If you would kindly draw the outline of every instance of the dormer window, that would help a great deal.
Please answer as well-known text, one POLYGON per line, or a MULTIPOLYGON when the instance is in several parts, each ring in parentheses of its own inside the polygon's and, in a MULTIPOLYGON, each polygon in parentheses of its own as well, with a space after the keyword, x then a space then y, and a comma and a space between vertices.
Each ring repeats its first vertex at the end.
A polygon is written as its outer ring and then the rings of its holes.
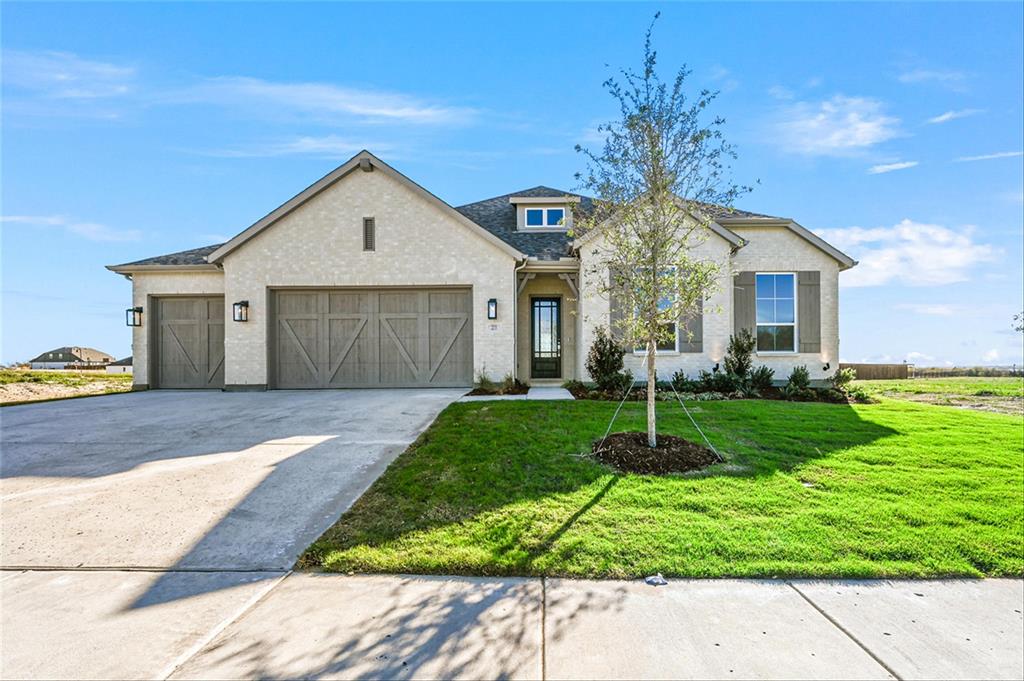
POLYGON ((565 209, 560 207, 558 208, 525 208, 525 221, 526 227, 563 227, 565 224, 565 209))
POLYGON ((516 208, 516 229, 524 231, 566 231, 571 229, 573 220, 572 205, 580 202, 580 197, 574 195, 557 193, 553 190, 548 190, 553 194, 549 196, 510 196, 510 203, 516 208))

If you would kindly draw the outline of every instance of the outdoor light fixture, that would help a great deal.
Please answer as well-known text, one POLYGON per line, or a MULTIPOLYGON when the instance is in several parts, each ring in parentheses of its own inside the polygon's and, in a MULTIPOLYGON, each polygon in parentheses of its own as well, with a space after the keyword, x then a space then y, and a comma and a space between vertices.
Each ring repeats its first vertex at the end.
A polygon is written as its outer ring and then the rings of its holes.
POLYGON ((497 319, 497 300, 493 298, 488 300, 487 307, 487 317, 489 320, 493 320, 497 319))
POLYGON ((717 363, 717 361, 714 367, 713 372, 717 373, 719 371, 720 367, 720 363, 717 363))
POLYGON ((247 322, 249 317, 249 303, 247 300, 244 300, 233 303, 233 321, 238 322, 247 322))
POLYGON ((142 320, 143 308, 140 306, 126 309, 126 325, 130 327, 142 327, 142 320))
POLYGON ((823 371, 828 371, 830 368, 830 363, 826 363, 823 368, 823 371))

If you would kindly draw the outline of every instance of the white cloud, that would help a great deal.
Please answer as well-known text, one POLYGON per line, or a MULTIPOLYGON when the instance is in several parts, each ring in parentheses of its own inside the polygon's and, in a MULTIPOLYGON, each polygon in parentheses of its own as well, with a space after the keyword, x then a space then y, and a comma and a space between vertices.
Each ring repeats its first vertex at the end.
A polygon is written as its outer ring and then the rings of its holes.
POLYGON ((0 217, 0 223, 18 224, 46 228, 60 228, 71 234, 76 235, 91 241, 104 242, 138 241, 142 235, 139 230, 119 230, 98 223, 82 222, 71 220, 63 216, 34 216, 15 215, 0 217))
POLYGON ((900 304, 896 305, 897 309, 912 311, 918 314, 940 316, 951 316, 957 313, 958 307, 954 305, 946 304, 909 304, 900 304))
POLYGON ((951 110, 937 116, 928 119, 926 122, 930 124, 940 124, 955 120, 972 116, 984 112, 980 109, 964 109, 962 110, 951 110))
POLYGON ((907 162, 897 162, 893 163, 876 165, 869 168, 867 172, 870 174, 881 174, 904 169, 911 168, 916 166, 920 163, 916 161, 909 161, 907 162))
POLYGON ((311 155, 326 158, 347 158, 365 149, 373 150, 378 153, 386 153, 393 150, 394 146, 389 143, 354 140, 331 134, 323 136, 301 136, 292 139, 224 149, 201 151, 200 155, 228 158, 242 158, 275 157, 297 155, 311 155))
POLYGON ((934 361, 935 357, 927 354, 915 351, 906 353, 905 362, 917 364, 923 362, 930 362, 934 361))
POLYGON ((781 85, 776 85, 769 88, 767 92, 772 98, 780 100, 790 100, 794 99, 795 95, 793 91, 781 85))
POLYGON ((1024 151, 1006 151, 974 156, 959 157, 955 160, 958 162, 969 162, 1007 158, 1024 156, 1024 151))
POLYGON ((474 108, 439 105, 407 94, 376 90, 352 88, 326 83, 307 82, 303 83, 276 82, 247 77, 221 77, 207 79, 198 85, 173 95, 171 100, 206 103, 235 108, 245 108, 259 112, 271 111, 311 116, 330 122, 338 122, 339 117, 351 117, 366 121, 388 121, 417 124, 458 124, 470 122, 478 113, 474 108))
POLYGON ((217 243, 223 243, 229 241, 232 237, 224 234, 210 233, 198 235, 198 239, 212 244, 217 243))
POLYGON ((913 68, 904 70, 896 77, 901 83, 934 83, 954 89, 960 89, 967 78, 967 74, 961 70, 943 69, 913 68))
POLYGON ((63 99, 92 99, 118 96, 128 93, 132 88, 136 73, 136 68, 105 62, 88 60, 71 53, 51 51, 31 52, 6 49, 3 53, 5 85, 35 92, 52 98, 63 99))
POLYGON ((859 260, 858 266, 843 274, 840 280, 842 285, 854 287, 878 286, 893 283, 919 286, 948 284, 968 280, 970 269, 979 264, 993 260, 997 252, 991 245, 975 243, 971 226, 957 231, 940 225, 919 223, 905 219, 893 227, 863 228, 857 227, 819 230, 819 235, 837 247, 859 260))
POLYGON ((738 80, 732 77, 730 70, 720 65, 715 65, 710 68, 709 76, 711 80, 720 83, 720 89, 724 92, 729 92, 735 90, 739 84, 738 80))
POLYGON ((991 363, 997 361, 1000 356, 999 350, 994 348, 985 352, 982 356, 982 361, 991 363))
POLYGON ((885 114, 883 104, 876 99, 838 95, 827 100, 815 103, 799 102, 784 108, 781 113, 781 119, 777 124, 778 140, 786 149, 809 155, 848 155, 859 152, 897 136, 899 119, 885 114))

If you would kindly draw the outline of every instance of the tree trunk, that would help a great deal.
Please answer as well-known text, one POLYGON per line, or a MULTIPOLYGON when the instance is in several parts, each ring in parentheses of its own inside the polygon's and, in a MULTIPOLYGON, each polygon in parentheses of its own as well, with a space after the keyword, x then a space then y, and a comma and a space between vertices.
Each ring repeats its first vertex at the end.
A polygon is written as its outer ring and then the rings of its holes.
POLYGON ((648 447, 655 448, 657 443, 656 438, 656 370, 655 366, 656 352, 656 342, 653 338, 648 340, 647 345, 647 422, 648 447))

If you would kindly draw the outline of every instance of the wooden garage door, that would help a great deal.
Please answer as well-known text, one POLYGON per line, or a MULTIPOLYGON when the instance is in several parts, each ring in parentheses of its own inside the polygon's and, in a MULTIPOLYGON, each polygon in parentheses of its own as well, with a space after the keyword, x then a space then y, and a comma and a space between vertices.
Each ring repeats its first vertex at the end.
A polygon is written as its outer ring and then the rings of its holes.
POLYGON ((162 298, 156 300, 156 335, 154 366, 156 370, 156 387, 169 389, 190 388, 222 388, 224 384, 224 302, 222 297, 204 297, 200 298, 162 298))
POLYGON ((274 388, 402 387, 423 386, 446 387, 472 385, 472 352, 471 293, 464 289, 347 289, 312 291, 277 291, 274 295, 272 350, 274 388))

